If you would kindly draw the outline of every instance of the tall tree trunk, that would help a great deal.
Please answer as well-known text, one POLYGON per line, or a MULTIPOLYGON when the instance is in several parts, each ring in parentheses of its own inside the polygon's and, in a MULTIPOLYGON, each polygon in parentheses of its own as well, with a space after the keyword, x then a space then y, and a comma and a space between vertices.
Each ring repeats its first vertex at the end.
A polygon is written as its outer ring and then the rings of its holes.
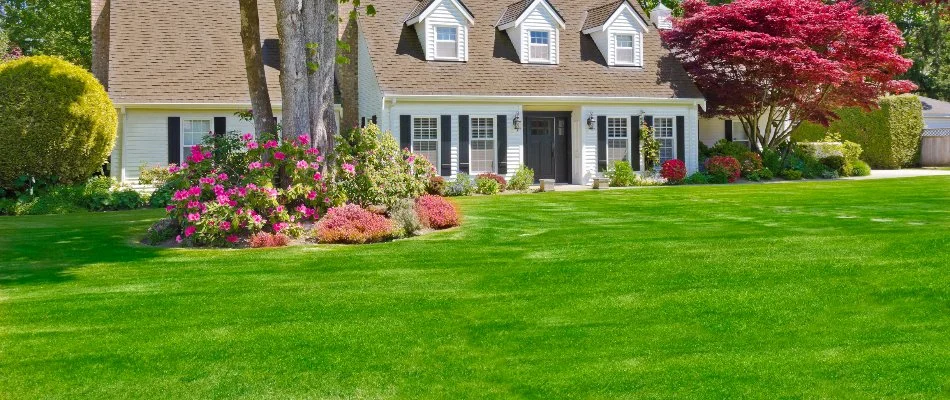
POLYGON ((258 138, 267 133, 273 133, 277 131, 267 84, 263 61, 257 0, 239 0, 241 19, 241 33, 249 91, 255 127, 255 132, 258 138))
POLYGON ((333 146, 333 140, 336 133, 335 96, 335 81, 336 59, 339 19, 339 5, 338 0, 304 0, 303 11, 304 28, 307 44, 316 44, 316 49, 308 52, 308 63, 314 68, 310 72, 308 79, 310 94, 308 107, 311 117, 309 125, 309 131, 313 140, 313 146, 328 154, 333 146))
MULTIPOLYGON (((309 130, 311 115, 308 108, 309 100, 308 70, 307 57, 308 49, 304 30, 300 0, 275 0, 278 20, 278 32, 280 41, 281 67, 280 81, 282 90, 282 139, 292 139, 302 134, 309 134, 309 130)), ((315 0, 303 0, 304 4, 315 0)))

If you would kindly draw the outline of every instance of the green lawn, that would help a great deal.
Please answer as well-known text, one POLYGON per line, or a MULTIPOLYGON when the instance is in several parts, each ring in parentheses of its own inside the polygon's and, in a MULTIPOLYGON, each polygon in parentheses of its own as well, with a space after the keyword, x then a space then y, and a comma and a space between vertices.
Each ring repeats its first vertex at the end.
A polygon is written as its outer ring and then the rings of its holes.
POLYGON ((315 246, 273 250, 193 250, 148 248, 133 243, 160 211, 0 218, 0 398, 471 398, 762 397, 929 398, 950 396, 950 176, 915 179, 668 188, 467 198, 460 200, 467 218, 462 228, 410 240, 360 247, 315 246))

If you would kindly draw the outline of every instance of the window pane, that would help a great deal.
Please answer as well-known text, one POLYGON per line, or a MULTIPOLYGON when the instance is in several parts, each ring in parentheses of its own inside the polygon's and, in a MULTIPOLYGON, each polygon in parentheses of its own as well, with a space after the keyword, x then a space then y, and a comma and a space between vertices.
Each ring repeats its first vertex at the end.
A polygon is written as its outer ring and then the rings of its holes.
POLYGON ((629 64, 634 64, 634 50, 631 48, 617 48, 616 55, 616 60, 618 63, 629 64))
POLYGON ((495 126, 493 118, 471 118, 471 134, 472 139, 490 139, 494 138, 494 134, 495 126))
POLYGON ((675 133, 673 127, 673 118, 665 117, 661 118, 655 118, 654 122, 655 136, 657 138, 660 145, 660 162, 662 163, 672 159, 674 159, 674 139, 675 133))
POLYGON ((542 44, 546 45, 549 44, 549 32, 543 31, 531 31, 530 34, 530 43, 535 44, 542 44))
MULTIPOLYGON (((628 161, 628 139, 608 139, 607 144, 607 155, 608 165, 611 166, 617 161, 628 161)), ((638 168, 638 166, 633 166, 634 168, 638 168)))
POLYGON ((548 60, 550 57, 550 49, 549 45, 540 45, 532 44, 530 47, 530 58, 535 59, 548 60))
POLYGON ((438 140, 438 133, 437 118, 414 118, 413 133, 413 138, 416 140, 438 140))
POLYGON ((457 41, 457 28, 451 27, 437 27, 437 40, 444 41, 457 41))
POLYGON ((608 138, 626 138, 628 134, 628 118, 608 118, 607 123, 607 130, 608 138))
POLYGON ((458 47, 456 42, 440 42, 442 41, 436 43, 436 56, 442 58, 458 58, 458 47))
POLYGON ((618 48, 633 48, 633 35, 616 35, 617 45, 618 48))

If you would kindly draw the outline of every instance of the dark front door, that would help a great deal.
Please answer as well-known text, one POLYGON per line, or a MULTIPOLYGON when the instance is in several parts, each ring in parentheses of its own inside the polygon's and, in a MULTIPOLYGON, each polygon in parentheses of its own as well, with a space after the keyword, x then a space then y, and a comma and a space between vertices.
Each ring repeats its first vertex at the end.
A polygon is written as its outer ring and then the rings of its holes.
POLYGON ((554 179, 557 183, 570 183, 570 112, 525 112, 525 121, 524 139, 525 147, 525 164, 534 170, 536 179, 554 179))

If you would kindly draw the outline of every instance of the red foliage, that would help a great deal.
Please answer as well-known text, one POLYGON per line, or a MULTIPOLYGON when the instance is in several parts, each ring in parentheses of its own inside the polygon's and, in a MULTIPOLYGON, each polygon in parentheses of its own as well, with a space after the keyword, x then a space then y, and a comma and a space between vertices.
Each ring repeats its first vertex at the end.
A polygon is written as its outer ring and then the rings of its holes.
POLYGON ((687 171, 685 163, 681 160, 673 159, 665 162, 661 167, 660 175, 670 183, 678 183, 685 179, 687 175, 687 171))
POLYGON ((715 156, 708 159, 705 164, 706 169, 709 175, 714 176, 722 177, 730 183, 734 183, 741 175, 741 168, 739 163, 735 158, 727 156, 715 156))
POLYGON ((416 204, 416 211, 423 226, 433 229, 444 229, 460 225, 461 218, 456 206, 453 203, 442 197, 429 195, 425 195, 417 199, 416 204))
POLYGON ((790 120, 806 120, 826 125, 836 117, 832 112, 844 106, 876 107, 876 100, 882 95, 908 92, 917 89, 913 83, 893 79, 909 70, 913 62, 899 55, 898 49, 905 45, 900 30, 883 15, 864 15, 853 2, 843 1, 826 4, 820 0, 739 0, 719 6, 708 5, 705 0, 687 0, 683 3, 684 17, 675 21, 673 30, 662 32, 663 37, 709 101, 709 114, 730 116, 753 115, 768 111, 772 106, 791 111, 790 120))
POLYGON ((265 232, 260 232, 251 236, 249 242, 251 248, 260 248, 283 247, 289 245, 291 239, 286 235, 278 233, 277 234, 273 234, 265 232))
POLYGON ((499 185, 499 191, 505 191, 507 187, 507 183, 506 179, 502 176, 497 174, 491 173, 484 173, 477 176, 476 179, 491 179, 496 181, 499 185))
POLYGON ((387 239, 392 235, 393 227, 392 223, 383 216, 373 213, 353 204, 329 209, 326 214, 316 225, 317 238, 320 243, 340 243, 357 244, 378 242, 387 239))

